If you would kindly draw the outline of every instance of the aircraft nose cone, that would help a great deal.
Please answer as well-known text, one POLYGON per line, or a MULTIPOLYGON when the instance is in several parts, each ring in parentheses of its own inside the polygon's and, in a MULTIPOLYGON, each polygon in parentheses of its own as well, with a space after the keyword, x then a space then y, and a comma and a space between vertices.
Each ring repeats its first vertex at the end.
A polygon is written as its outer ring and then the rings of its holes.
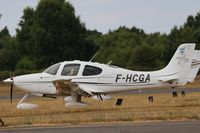
POLYGON ((14 81, 10 78, 7 79, 3 81, 5 83, 12 84, 13 82, 14 81))

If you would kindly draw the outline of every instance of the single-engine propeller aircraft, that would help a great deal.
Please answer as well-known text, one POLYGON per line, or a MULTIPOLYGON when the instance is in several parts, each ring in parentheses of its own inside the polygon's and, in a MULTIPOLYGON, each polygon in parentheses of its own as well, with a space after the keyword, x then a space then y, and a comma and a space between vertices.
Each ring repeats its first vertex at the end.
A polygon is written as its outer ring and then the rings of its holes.
POLYGON ((116 66, 112 66, 107 64, 102 64, 94 62, 89 62, 74 60, 76 61, 66 61, 55 64, 51 66, 45 70, 41 73, 31 74, 19 76, 12 77, 3 81, 6 83, 11 84, 11 92, 10 90, 11 101, 12 103, 12 98, 13 86, 16 86, 26 92, 27 92, 25 96, 20 100, 17 106, 18 109, 32 109, 37 107, 37 105, 23 102, 30 94, 39 96, 44 97, 56 97, 60 96, 65 97, 64 100, 66 102, 65 107, 74 106, 86 106, 86 103, 81 102, 81 96, 92 97, 96 96, 102 100, 107 99, 106 94, 129 91, 146 88, 167 86, 172 88, 185 85, 188 82, 192 82, 196 76, 200 66, 200 62, 198 59, 199 55, 199 51, 195 50, 195 43, 186 43, 179 46, 168 65, 164 68, 160 70, 156 71, 133 71, 121 68, 116 66), (194 58, 194 62, 192 64, 192 58, 194 58))

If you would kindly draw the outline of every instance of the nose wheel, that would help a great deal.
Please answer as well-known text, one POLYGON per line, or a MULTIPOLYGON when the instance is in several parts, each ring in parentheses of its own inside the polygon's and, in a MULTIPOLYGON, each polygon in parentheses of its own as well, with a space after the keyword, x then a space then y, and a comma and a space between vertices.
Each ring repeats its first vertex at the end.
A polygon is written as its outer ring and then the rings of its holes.
POLYGON ((34 104, 27 103, 23 103, 26 98, 27 100, 27 98, 30 94, 31 93, 26 93, 23 98, 19 101, 17 105, 17 109, 26 110, 34 109, 38 107, 38 105, 34 104))

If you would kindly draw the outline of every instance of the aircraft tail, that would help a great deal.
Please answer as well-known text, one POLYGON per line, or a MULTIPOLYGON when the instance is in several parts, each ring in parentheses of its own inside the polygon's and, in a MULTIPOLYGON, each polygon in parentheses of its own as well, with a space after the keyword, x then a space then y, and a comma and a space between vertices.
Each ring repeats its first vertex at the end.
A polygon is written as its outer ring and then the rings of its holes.
POLYGON ((197 44, 193 43, 186 43, 181 45, 180 45, 173 56, 169 63, 165 68, 161 70, 162 75, 163 75, 160 80, 160 81, 167 82, 176 81, 176 86, 178 86, 185 85, 188 81, 188 80, 191 70, 192 57, 194 52, 195 46, 197 44))

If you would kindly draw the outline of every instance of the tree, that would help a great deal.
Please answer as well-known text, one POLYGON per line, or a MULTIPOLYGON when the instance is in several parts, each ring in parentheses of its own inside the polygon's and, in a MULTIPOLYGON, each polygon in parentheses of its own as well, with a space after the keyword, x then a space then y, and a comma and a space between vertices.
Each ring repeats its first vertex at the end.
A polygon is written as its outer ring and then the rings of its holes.
POLYGON ((100 54, 95 58, 96 60, 97 61, 106 63, 112 60, 112 64, 115 65, 119 65, 117 66, 129 68, 130 65, 134 66, 132 65, 134 64, 129 64, 127 63, 131 54, 134 50, 135 47, 141 44, 142 40, 143 39, 145 38, 145 34, 143 33, 138 29, 134 28, 130 29, 123 26, 124 27, 119 27, 118 29, 114 31, 110 31, 109 33, 102 36, 97 40, 97 43, 100 44, 100 54))
POLYGON ((79 16, 75 16, 75 10, 72 5, 64 0, 41 0, 35 9, 28 7, 24 11, 17 30, 16 41, 15 37, 11 37, 7 28, 6 27, 0 31, 0 69, 7 69, 6 66, 10 66, 14 69, 17 63, 17 69, 40 69, 48 66, 51 64, 65 60, 72 60, 76 59, 83 60, 89 60, 100 47, 100 52, 94 59, 95 61, 106 63, 112 60, 112 64, 134 70, 155 70, 164 67, 169 62, 178 46, 182 43, 193 42, 197 43, 197 49, 200 48, 200 12, 193 16, 188 16, 185 23, 181 26, 174 26, 169 34, 163 34, 158 32, 147 34, 143 30, 136 27, 128 28, 124 26, 121 26, 117 29, 104 34, 101 33, 96 30, 87 30, 84 23, 81 22, 79 16))
POLYGON ((19 24, 20 28, 17 30, 17 34, 18 46, 21 56, 28 56, 29 59, 34 60, 38 68, 43 67, 49 66, 50 64, 65 60, 72 60, 76 59, 85 60, 89 60, 96 51, 96 47, 93 41, 87 41, 86 29, 84 24, 80 20, 80 18, 75 15, 75 11, 73 7, 69 2, 65 2, 65 0, 41 0, 37 6, 35 10, 31 8, 26 8, 19 24))
POLYGON ((3 37, 8 36, 10 37, 9 31, 6 25, 0 32, 0 36, 5 36, 3 37))
POLYGON ((20 56, 21 57, 26 56, 30 56, 30 53, 28 53, 33 51, 33 44, 34 46, 33 42, 32 37, 35 33, 33 33, 34 25, 34 12, 35 12, 33 8, 27 7, 29 8, 27 8, 23 11, 23 15, 20 21, 19 25, 19 29, 16 30, 17 48, 19 52, 20 56))
POLYGON ((17 62, 18 60, 18 55, 16 49, 16 41, 14 37, 11 37, 7 28, 8 27, 4 27, 0 32, 0 70, 10 70, 10 69, 14 70, 17 62))
POLYGON ((185 22, 184 27, 194 27, 195 25, 195 18, 191 15, 192 16, 188 16, 186 23, 185 22))

